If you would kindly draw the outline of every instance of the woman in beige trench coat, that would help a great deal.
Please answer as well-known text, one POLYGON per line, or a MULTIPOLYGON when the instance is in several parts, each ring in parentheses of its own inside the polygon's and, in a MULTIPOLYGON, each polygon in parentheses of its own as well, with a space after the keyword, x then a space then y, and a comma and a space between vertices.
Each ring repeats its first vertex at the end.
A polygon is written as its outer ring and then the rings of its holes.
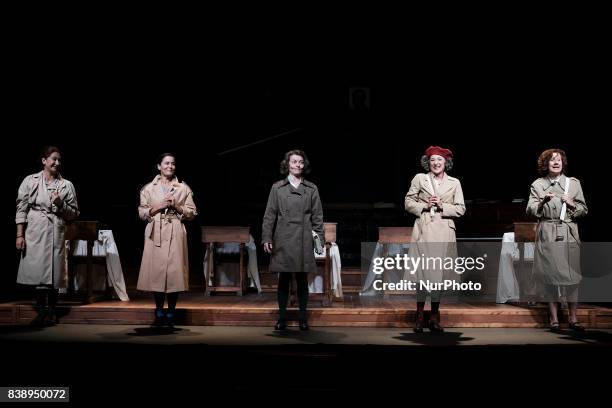
POLYGON ((175 310, 179 292, 188 290, 189 269, 188 260, 187 235, 183 222, 194 218, 197 214, 192 191, 184 182, 180 182, 175 175, 176 166, 174 154, 165 153, 160 156, 157 166, 160 173, 154 180, 143 187, 140 193, 139 217, 147 222, 144 239, 144 248, 137 287, 138 290, 154 292, 156 306, 155 318, 151 326, 158 327, 164 326, 173 327, 175 310), (166 296, 168 300, 168 308, 166 314, 163 310, 166 296))
MULTIPOLYGON (((418 174, 413 178, 410 188, 405 197, 405 209, 416 217, 409 252, 410 257, 417 258, 423 255, 427 257, 444 259, 448 257, 457 258, 455 226, 453 219, 462 216, 465 212, 465 207, 462 189, 459 180, 446 174, 453 166, 453 156, 450 150, 436 146, 430 146, 426 151, 421 161, 424 168, 427 172, 418 174)), ((433 332, 444 332, 440 322, 439 304, 442 291, 438 290, 427 291, 420 287, 421 282, 434 284, 441 283, 445 280, 454 280, 458 278, 455 272, 432 268, 430 267, 406 272, 405 279, 416 281, 417 287, 417 307, 414 331, 418 333, 423 332, 424 320, 424 309, 426 298, 429 292, 431 299, 431 311, 429 323, 429 329, 433 332)))
POLYGON ((318 235, 320 242, 324 243, 322 205, 316 185, 304 179, 303 175, 309 173, 310 165, 304 152, 300 150, 293 150, 286 153, 280 169, 285 178, 273 185, 270 192, 262 225, 262 240, 264 251, 271 254, 270 271, 279 273, 277 294, 279 309, 279 319, 275 326, 276 330, 286 330, 286 311, 292 274, 296 278, 299 309, 299 330, 308 330, 307 315, 308 289, 307 274, 316 270, 313 245, 313 231, 318 235))
POLYGON ((578 286, 581 280, 580 257, 580 239, 576 220, 586 215, 588 211, 579 179, 566 176, 567 158, 565 152, 560 149, 547 149, 538 158, 538 169, 542 177, 532 183, 527 209, 527 214, 537 218, 536 237, 534 260, 534 276, 542 299, 549 303, 550 329, 555 332, 559 332, 558 307, 560 297, 564 296, 568 302, 569 312, 569 326, 573 331, 584 332, 584 327, 577 322, 578 286))
POLYGON ((27 176, 20 185, 18 192, 15 221, 17 228, 16 247, 21 253, 17 282, 21 284, 30 285, 35 288, 37 317, 32 321, 32 325, 43 325, 58 323, 55 306, 57 301, 57 289, 67 287, 67 274, 65 262, 65 222, 76 218, 79 214, 75 190, 71 182, 63 178, 59 172, 61 161, 61 153, 57 147, 50 146, 44 149, 41 158, 43 168, 41 172, 27 176))

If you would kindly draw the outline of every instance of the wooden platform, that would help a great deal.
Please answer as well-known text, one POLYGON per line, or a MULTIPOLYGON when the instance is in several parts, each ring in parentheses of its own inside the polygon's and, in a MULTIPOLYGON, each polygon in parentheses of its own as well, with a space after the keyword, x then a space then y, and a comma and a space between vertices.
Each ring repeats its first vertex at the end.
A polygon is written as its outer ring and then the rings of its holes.
MULTIPOLYGON (((249 294, 242 297, 221 295, 206 298, 201 292, 180 295, 177 312, 177 325, 272 326, 277 318, 276 295, 271 293, 249 294)), ((309 321, 312 326, 365 327, 411 327, 414 320, 415 303, 404 300, 385 300, 346 294, 344 301, 336 301, 330 308, 321 308, 319 302, 309 302, 309 321)), ((447 327, 493 327, 498 328, 523 327, 547 327, 547 309, 544 305, 533 308, 493 304, 443 303, 441 309, 443 325, 447 327)), ((154 304, 151 296, 140 296, 129 302, 113 301, 104 301, 86 305, 60 303, 61 323, 88 324, 123 324, 146 325, 152 321, 154 304)), ((26 324, 36 316, 33 302, 12 302, 0 304, 0 324, 26 324)), ((580 321, 588 328, 612 328, 612 308, 582 304, 578 312, 580 321)), ((289 318, 296 318, 295 308, 289 310, 289 318)), ((562 324, 568 320, 566 309, 562 318, 562 324)))

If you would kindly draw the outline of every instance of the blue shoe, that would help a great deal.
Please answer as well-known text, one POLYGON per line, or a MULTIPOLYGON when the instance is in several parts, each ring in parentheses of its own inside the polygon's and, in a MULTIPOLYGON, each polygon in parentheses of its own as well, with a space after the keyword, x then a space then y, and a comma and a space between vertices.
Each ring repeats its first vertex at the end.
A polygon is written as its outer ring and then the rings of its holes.
POLYGON ((164 325, 166 321, 166 317, 163 311, 157 310, 155 312, 155 318, 153 322, 151 323, 151 327, 159 328, 164 326, 164 325))
POLYGON ((174 313, 167 313, 165 317, 165 326, 169 328, 174 328, 174 313))

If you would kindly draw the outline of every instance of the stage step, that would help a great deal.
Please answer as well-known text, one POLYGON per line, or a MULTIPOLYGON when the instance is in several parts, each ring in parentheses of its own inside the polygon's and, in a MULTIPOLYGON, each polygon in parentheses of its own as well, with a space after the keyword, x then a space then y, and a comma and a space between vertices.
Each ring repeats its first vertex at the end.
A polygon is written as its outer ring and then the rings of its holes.
MULTIPOLYGON (((237 296, 221 296, 207 297, 202 294, 191 293, 180 297, 177 312, 177 325, 225 325, 248 326, 272 326, 277 318, 276 296, 272 294, 237 296)), ((397 327, 411 327, 414 320, 415 302, 392 300, 374 300, 348 294, 342 301, 335 301, 332 307, 323 308, 316 300, 309 303, 309 323, 314 326, 397 327)), ((441 310, 443 325, 447 327, 548 327, 548 308, 544 305, 534 308, 528 308, 511 305, 453 303, 443 304, 441 310)), ((151 298, 136 298, 129 302, 107 301, 86 305, 59 305, 61 323, 89 324, 124 324, 147 325, 152 321, 154 305, 151 298)), ((0 324, 26 324, 36 316, 33 302, 0 303, 0 324)), ((588 328, 612 328, 612 308, 586 305, 581 305, 578 314, 579 320, 588 328)), ((289 311, 290 318, 297 318, 296 309, 289 311)), ((567 310, 563 310, 562 322, 567 322, 567 310)))

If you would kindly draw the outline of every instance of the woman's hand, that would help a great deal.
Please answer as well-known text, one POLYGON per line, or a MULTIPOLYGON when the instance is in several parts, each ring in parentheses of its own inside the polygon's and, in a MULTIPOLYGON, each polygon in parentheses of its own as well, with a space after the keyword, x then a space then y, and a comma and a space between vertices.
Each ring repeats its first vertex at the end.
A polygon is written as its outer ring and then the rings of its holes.
POLYGON ((21 251, 25 250, 26 246, 25 240, 23 236, 21 236, 16 238, 16 249, 20 251, 21 251))
POLYGON ((57 191, 53 191, 51 194, 50 198, 52 203, 58 207, 60 207, 61 206, 62 200, 61 200, 58 192, 57 191))
POLYGON ((266 253, 271 254, 273 250, 273 244, 271 243, 263 243, 263 248, 266 253))
POLYGON ((433 206, 441 207, 441 203, 442 203, 440 198, 434 195, 435 196, 430 196, 428 200, 427 209, 431 209, 432 205, 433 206))
POLYGON ((164 198, 164 202, 166 203, 166 207, 164 208, 174 208, 175 204, 175 200, 174 196, 170 193, 168 193, 164 198))
POLYGON ((555 197, 555 194, 551 192, 549 193, 547 193, 543 198, 542 203, 546 203, 551 200, 551 199, 555 197))
POLYGON ((566 205, 572 209, 573 209, 576 207, 575 203, 572 198, 570 198, 568 194, 563 194, 561 198, 562 202, 565 203, 566 203, 566 205))
POLYGON ((149 215, 152 216, 164 210, 168 207, 168 202, 164 199, 163 201, 158 204, 151 207, 149 211, 149 215))

